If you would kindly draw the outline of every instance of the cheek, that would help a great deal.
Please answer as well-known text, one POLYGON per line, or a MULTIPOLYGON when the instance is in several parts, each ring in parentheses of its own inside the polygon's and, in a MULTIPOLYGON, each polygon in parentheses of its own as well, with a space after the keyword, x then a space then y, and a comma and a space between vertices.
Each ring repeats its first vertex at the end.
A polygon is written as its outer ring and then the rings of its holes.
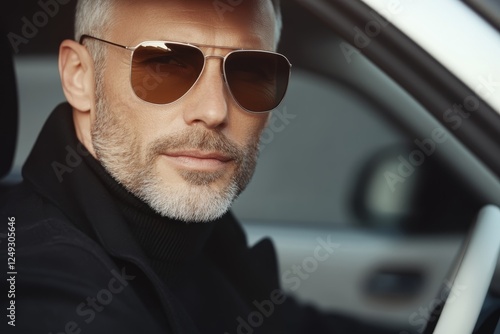
POLYGON ((123 142, 119 144, 123 146, 128 146, 135 151, 135 154, 144 150, 148 143, 150 132, 148 129, 150 128, 150 124, 142 111, 137 108, 139 107, 124 95, 118 95, 117 92, 109 93, 107 96, 109 111, 115 120, 113 125, 114 129, 110 129, 109 131, 117 133, 117 136, 121 137, 123 142))
POLYGON ((107 52, 108 52, 104 66, 104 79, 106 90, 112 94, 120 93, 129 95, 132 91, 130 81, 130 55, 126 53, 122 53, 121 50, 114 50, 114 48, 108 48, 107 52))
MULTIPOLYGON (((256 114, 250 114, 245 112, 239 119, 234 119, 234 124, 235 140, 241 145, 245 146, 251 143, 253 143, 259 140, 260 136, 266 125, 269 114, 260 115, 256 114)), ((236 111, 241 113, 245 111, 243 111, 236 111)))
POLYGON ((160 122, 156 121, 151 117, 149 115, 151 114, 146 110, 142 110, 128 107, 128 114, 126 118, 127 126, 133 134, 136 145, 140 146, 143 152, 149 145, 157 136, 159 132, 159 126, 160 122))
POLYGON ((128 86, 124 86, 123 83, 118 83, 106 90, 106 97, 114 115, 118 119, 121 126, 126 128, 129 135, 131 135, 130 141, 134 140, 138 144, 142 147, 147 144, 149 137, 154 137, 154 133, 160 123, 152 115, 155 113, 148 109, 148 105, 136 98, 133 94, 128 86))

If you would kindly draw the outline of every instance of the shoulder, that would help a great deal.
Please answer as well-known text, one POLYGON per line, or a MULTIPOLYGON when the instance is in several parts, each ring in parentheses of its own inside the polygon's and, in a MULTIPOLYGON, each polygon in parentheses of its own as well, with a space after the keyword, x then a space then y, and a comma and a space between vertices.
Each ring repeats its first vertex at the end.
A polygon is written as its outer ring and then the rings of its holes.
MULTIPOLYGON (((82 278, 90 276, 94 279, 88 282, 94 282, 114 267, 114 263, 110 257, 98 243, 81 231, 59 211, 43 198, 39 196, 27 186, 23 184, 13 188, 7 193, 2 194, 4 200, 0 208, 1 217, 6 221, 0 224, 0 236, 15 249, 16 265, 18 272, 22 270, 24 277, 36 276, 38 277, 51 276, 52 280, 63 273, 67 276, 72 274, 82 278)), ((0 257, 5 257, 7 253, 3 252, 0 257)))
MULTIPOLYGON (((61 216, 47 214, 47 204, 35 195, 28 193, 20 194, 17 189, 2 208, 2 218, 7 221, 1 223, 0 238, 0 262, 5 263, 10 262, 14 273, 0 283, 1 291, 12 291, 11 298, 3 299, 1 304, 7 308, 14 301, 15 326, 22 332, 37 332, 56 333, 79 332, 106 333, 110 332, 135 333, 143 330, 145 320, 152 326, 156 323, 143 303, 139 293, 135 290, 134 283, 138 274, 132 266, 126 266, 114 259, 95 241, 79 230, 68 220, 61 216), (13 252, 6 252, 8 244, 13 252), (27 206, 25 213, 22 209, 23 205, 27 206)), ((150 331, 155 334, 156 329, 150 331)))
POLYGON ((34 191, 28 185, 23 183, 1 194, 0 216, 6 221, 0 224, 0 238, 10 234, 15 241, 16 254, 18 258, 25 257, 23 264, 33 262, 33 267, 40 265, 46 265, 48 261, 55 262, 73 258, 78 255, 87 260, 103 258, 103 252, 95 241, 82 232, 53 205, 34 191))

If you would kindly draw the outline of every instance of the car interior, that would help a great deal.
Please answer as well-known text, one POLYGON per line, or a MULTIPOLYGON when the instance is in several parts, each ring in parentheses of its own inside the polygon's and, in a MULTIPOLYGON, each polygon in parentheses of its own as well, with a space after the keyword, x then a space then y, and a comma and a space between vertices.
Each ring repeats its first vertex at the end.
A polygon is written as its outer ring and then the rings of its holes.
MULTIPOLYGON (((455 104, 464 103, 464 96, 474 96, 473 91, 394 26, 387 24, 361 1, 296 1, 282 1, 284 28, 278 51, 286 55, 292 64, 292 76, 286 100, 272 114, 270 125, 263 133, 258 167, 251 183, 234 204, 233 211, 244 226, 251 244, 264 237, 273 238, 278 254, 283 288, 303 302, 329 312, 342 312, 370 321, 383 323, 407 333, 422 333, 419 319, 428 319, 432 313, 421 314, 421 308, 428 309, 443 285, 480 209, 489 204, 500 205, 500 114, 484 102, 472 116, 461 121, 459 128, 443 119, 443 113, 455 104), (339 244, 338 250, 297 285, 290 284, 290 268, 310 257, 320 238, 339 244), (353 28, 374 20, 385 28, 380 34, 371 38, 369 47, 360 49, 352 46, 353 28)), ((46 117, 57 104, 64 101, 57 71, 58 42, 72 36, 71 18, 75 4, 60 5, 60 12, 28 43, 19 45, 20 52, 14 55, 6 33, 2 33, 0 84, 5 102, 0 123, 2 142, 0 149, 0 195, 22 180, 21 167, 46 117)), ((36 2, 21 1, 15 4, 2 19, 5 32, 19 32, 23 16, 39 11, 36 2)), ((497 305, 500 298, 500 264, 489 288, 488 304, 497 305)))

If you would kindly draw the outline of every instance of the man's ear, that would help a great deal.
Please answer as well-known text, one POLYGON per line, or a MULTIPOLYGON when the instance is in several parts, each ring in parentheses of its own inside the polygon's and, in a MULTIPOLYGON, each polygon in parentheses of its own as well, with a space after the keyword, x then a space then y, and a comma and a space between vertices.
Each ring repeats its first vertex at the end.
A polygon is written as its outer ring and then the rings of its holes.
POLYGON ((59 60, 58 64, 63 91, 68 101, 75 110, 83 112, 90 111, 93 105, 95 85, 94 76, 94 67, 93 60, 86 48, 82 45, 72 40, 66 40, 61 43, 59 51, 59 60))

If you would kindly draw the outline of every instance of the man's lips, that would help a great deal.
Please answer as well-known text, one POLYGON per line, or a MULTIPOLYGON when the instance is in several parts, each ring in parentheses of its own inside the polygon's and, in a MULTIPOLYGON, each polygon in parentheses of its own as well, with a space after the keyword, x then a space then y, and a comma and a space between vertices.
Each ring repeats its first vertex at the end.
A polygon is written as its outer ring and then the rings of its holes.
POLYGON ((162 155, 170 161, 181 167, 192 169, 203 170, 213 170, 218 169, 224 166, 234 159, 229 156, 219 152, 190 151, 180 151, 176 152, 167 152, 162 155))

